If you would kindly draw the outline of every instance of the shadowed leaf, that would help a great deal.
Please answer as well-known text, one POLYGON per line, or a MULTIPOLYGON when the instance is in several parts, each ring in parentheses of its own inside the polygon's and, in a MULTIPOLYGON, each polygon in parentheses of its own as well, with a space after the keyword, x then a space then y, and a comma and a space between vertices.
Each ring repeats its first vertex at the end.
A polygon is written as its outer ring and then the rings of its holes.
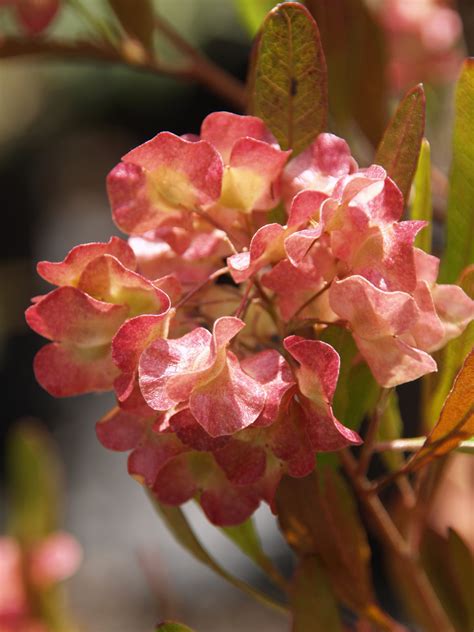
MULTIPOLYGON (((403 431, 403 424, 400 412, 397 393, 394 390, 390 395, 382 417, 378 434, 379 441, 392 441, 400 438, 403 431)), ((403 465, 403 457, 400 452, 392 451, 387 451, 382 454, 382 458, 390 471, 394 471, 403 465)))
POLYGON ((327 81, 326 64, 316 23, 305 7, 297 3, 290 2, 279 5, 271 11, 264 22, 260 35, 256 43, 257 49, 253 70, 249 78, 249 112, 262 118, 275 136, 283 149, 293 149, 295 155, 306 148, 319 133, 325 130, 327 119, 327 81))
POLYGON ((328 632, 342 632, 342 626, 335 599, 323 567, 316 556, 303 558, 296 571, 293 581, 291 599, 293 618, 292 632, 328 632))
POLYGON ((345 137, 353 119, 374 147, 379 143, 387 124, 388 116, 387 55, 385 37, 379 24, 364 0, 306 0, 306 5, 318 23, 328 67, 329 93, 329 108, 336 125, 336 132, 345 137))
POLYGON ((474 57, 465 61, 457 86, 455 108, 456 109, 453 142, 453 155, 451 167, 447 213, 447 241, 441 264, 440 277, 440 282, 447 283, 455 282, 465 266, 474 263, 474 57))
POLYGON ((405 200, 408 201, 411 185, 416 171, 425 125, 425 94, 421 84, 408 92, 400 103, 385 132, 376 153, 375 162, 383 166, 387 171, 389 175, 396 183, 402 192, 405 200))
POLYGON ((333 409, 336 416, 345 426, 358 430, 364 418, 375 406, 380 388, 377 384, 365 362, 355 362, 358 351, 350 332, 340 327, 330 326, 323 333, 320 339, 329 344, 338 352, 341 362, 339 377, 333 402, 333 409))
POLYGON ((472 588, 474 584, 474 561, 471 551, 457 534, 451 530, 447 539, 431 529, 427 529, 421 544, 421 560, 431 582, 456 631, 461 632, 472 630, 474 625, 473 610, 472 588))
POLYGON ((365 531, 360 521, 353 497, 344 481, 335 471, 326 468, 323 472, 313 473, 307 477, 300 479, 285 477, 278 488, 277 499, 278 517, 282 531, 288 543, 300 555, 318 555, 334 590, 339 599, 349 607, 365 613, 373 602, 373 598, 369 566, 370 552, 365 531))
POLYGON ((431 252, 432 240, 432 215, 433 211, 431 185, 431 170, 430 147, 429 142, 423 138, 414 183, 414 193, 410 216, 410 220, 420 220, 427 221, 428 225, 415 237, 415 246, 429 253, 431 252))

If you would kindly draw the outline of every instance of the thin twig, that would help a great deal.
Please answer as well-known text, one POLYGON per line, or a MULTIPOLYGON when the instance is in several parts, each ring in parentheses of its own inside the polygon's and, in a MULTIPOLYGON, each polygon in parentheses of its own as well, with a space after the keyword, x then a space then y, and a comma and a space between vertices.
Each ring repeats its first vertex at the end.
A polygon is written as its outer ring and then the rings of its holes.
POLYGON ((221 276, 228 273, 229 269, 226 265, 225 267, 219 269, 213 273, 206 279, 191 290, 182 298, 178 302, 175 306, 175 310, 181 307, 191 298, 198 292, 202 289, 209 283, 221 276))
POLYGON ((243 84, 216 64, 206 57, 197 49, 188 42, 161 16, 155 16, 155 26, 173 45, 176 49, 183 53, 191 62, 192 68, 192 72, 196 80, 210 88, 214 92, 221 95, 235 104, 242 110, 245 110, 247 102, 246 92, 243 84))
POLYGON ((426 619, 430 621, 430 631, 435 632, 455 632, 453 627, 442 607, 423 569, 419 564, 417 558, 413 556, 411 548, 402 536, 395 525, 380 499, 371 492, 371 486, 367 478, 358 473, 358 463, 349 451, 343 450, 337 453, 350 481, 362 505, 370 518, 369 526, 371 526, 378 536, 399 559, 403 562, 405 575, 410 582, 420 604, 425 611, 426 619))

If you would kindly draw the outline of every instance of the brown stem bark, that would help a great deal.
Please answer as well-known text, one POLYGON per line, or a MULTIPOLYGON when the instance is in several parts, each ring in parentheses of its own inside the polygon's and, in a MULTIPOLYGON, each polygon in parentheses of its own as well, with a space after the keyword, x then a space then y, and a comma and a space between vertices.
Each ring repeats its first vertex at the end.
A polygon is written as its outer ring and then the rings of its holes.
POLYGON ((410 546, 401 535, 384 506, 378 497, 371 492, 371 485, 367 478, 358 472, 358 463, 349 451, 341 451, 339 455, 343 466, 356 492, 358 497, 370 520, 369 524, 380 539, 403 564, 407 579, 416 593, 418 599, 424 610, 430 626, 430 632, 455 632, 453 627, 442 607, 423 569, 413 554, 410 546))

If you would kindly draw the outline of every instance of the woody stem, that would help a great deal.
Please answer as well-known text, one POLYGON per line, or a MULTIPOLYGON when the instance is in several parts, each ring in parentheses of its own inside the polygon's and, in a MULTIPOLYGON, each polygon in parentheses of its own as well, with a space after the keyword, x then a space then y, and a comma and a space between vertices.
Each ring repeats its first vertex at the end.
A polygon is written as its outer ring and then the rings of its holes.
POLYGON ((454 629, 439 601, 437 596, 417 558, 413 553, 411 548, 399 531, 379 498, 371 492, 371 485, 365 476, 359 473, 358 463, 349 451, 343 450, 338 453, 342 464, 357 495, 370 520, 369 524, 379 538, 403 564, 404 572, 424 611, 427 624, 429 620, 429 632, 454 632, 454 629))

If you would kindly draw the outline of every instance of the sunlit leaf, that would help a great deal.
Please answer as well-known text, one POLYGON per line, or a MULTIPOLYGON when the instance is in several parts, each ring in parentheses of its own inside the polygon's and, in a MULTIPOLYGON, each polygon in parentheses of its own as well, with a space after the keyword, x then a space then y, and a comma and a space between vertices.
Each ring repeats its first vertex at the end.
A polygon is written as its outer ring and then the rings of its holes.
POLYGON ((263 593, 241 580, 233 576, 218 564, 202 545, 189 524, 185 515, 179 507, 175 507, 164 505, 160 503, 150 495, 150 499, 168 528, 179 544, 198 560, 235 587, 241 590, 267 606, 283 611, 285 611, 285 607, 273 601, 263 593))
POLYGON ((190 628, 182 624, 174 622, 164 622, 156 628, 155 632, 193 632, 190 628))
POLYGON ((364 613, 373 602, 373 597, 369 565, 370 559, 370 551, 365 531, 360 521, 354 500, 344 480, 333 470, 326 468, 322 471, 318 468, 319 474, 314 473, 302 479, 284 478, 277 492, 277 504, 279 523, 287 542, 300 555, 315 555, 319 556, 333 588, 339 599, 349 607, 364 613))
POLYGON ((138 40, 146 50, 151 51, 153 48, 154 18, 154 12, 152 0, 135 0, 132 2, 129 0, 108 0, 110 5, 127 35, 138 40))
POLYGON ((297 3, 289 2, 276 6, 265 19, 257 44, 252 74, 249 78, 249 108, 251 113, 262 118, 275 136, 283 149, 293 149, 294 153, 298 153, 307 147, 318 134, 326 129, 327 117, 327 77, 325 60, 316 23, 305 7, 297 3))
POLYGON ((48 434, 34 420, 17 424, 9 438, 7 448, 7 477, 9 489, 9 531, 26 543, 40 540, 59 527, 60 471, 56 452, 48 434))
POLYGON ((410 219, 427 221, 428 225, 416 237, 415 242, 415 246, 430 254, 432 243, 432 216, 433 212, 431 182, 431 170, 430 147, 429 142, 423 138, 414 183, 414 191, 413 202, 411 208, 410 219))
POLYGON ((255 35, 261 26, 268 12, 278 4, 276 0, 234 0, 240 17, 248 32, 252 37, 255 35))
POLYGON ((318 23, 328 67, 329 93, 329 108, 338 133, 345 136, 353 121, 374 146, 378 144, 383 134, 388 120, 387 112, 388 95, 386 39, 379 23, 365 0, 306 0, 306 5, 318 23))
POLYGON ((458 375, 442 409, 440 417, 420 451, 415 454, 409 465, 409 469, 415 469, 427 463, 433 459, 448 453, 457 447, 462 440, 467 439, 474 434, 474 351, 471 351, 458 375))
POLYGON ((443 283, 456 281, 464 267, 474 262, 474 57, 465 61, 457 87, 455 110, 456 108, 453 144, 453 155, 451 167, 447 213, 447 241, 441 265, 440 278, 443 283))
POLYGON ((292 632, 329 632, 342 632, 342 626, 335 598, 323 567, 316 556, 304 557, 296 571, 293 581, 291 597, 293 620, 292 632))
POLYGON ((408 201, 411 185, 416 171, 425 125, 425 94, 421 84, 408 92, 401 101, 384 134, 376 153, 375 162, 385 167, 390 177, 396 182, 403 194, 406 201, 408 201))

